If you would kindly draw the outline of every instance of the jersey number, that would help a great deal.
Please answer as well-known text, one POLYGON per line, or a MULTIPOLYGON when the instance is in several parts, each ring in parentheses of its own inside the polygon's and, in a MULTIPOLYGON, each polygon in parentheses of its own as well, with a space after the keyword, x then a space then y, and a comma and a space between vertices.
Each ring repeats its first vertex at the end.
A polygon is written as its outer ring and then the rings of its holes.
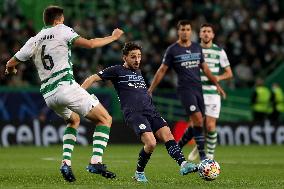
POLYGON ((44 53, 46 45, 43 45, 42 47, 41 58, 44 68, 44 69, 49 70, 50 70, 54 67, 54 63, 52 57, 49 55, 47 54, 46 56, 44 53), (49 66, 48 64, 49 61, 49 66))

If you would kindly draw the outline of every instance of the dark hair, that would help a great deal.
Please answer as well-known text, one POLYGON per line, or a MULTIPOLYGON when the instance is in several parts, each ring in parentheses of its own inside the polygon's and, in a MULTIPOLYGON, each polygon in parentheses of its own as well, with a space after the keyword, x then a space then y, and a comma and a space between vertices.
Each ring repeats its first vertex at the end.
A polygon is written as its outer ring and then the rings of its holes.
POLYGON ((49 6, 44 10, 43 15, 43 20, 45 25, 52 25, 55 19, 56 19, 62 16, 64 11, 62 10, 64 9, 58 6, 49 6))
POLYGON ((189 20, 180 20, 179 22, 178 20, 177 29, 181 28, 180 27, 180 26, 189 25, 191 25, 189 20))
POLYGON ((213 33, 215 33, 215 29, 213 24, 207 23, 205 23, 200 26, 200 30, 204 27, 210 27, 212 29, 213 33))
POLYGON ((141 52, 142 48, 140 45, 139 45, 133 42, 129 42, 125 43, 125 44, 122 50, 123 55, 128 55, 129 52, 133 50, 140 50, 141 52))

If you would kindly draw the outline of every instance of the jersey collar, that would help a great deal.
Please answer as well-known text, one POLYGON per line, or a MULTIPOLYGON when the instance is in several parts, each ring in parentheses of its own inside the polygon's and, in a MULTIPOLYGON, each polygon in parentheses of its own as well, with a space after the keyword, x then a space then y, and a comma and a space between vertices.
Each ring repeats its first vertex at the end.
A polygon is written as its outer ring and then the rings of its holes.
POLYGON ((42 28, 43 29, 45 29, 53 27, 52 25, 47 25, 42 28))

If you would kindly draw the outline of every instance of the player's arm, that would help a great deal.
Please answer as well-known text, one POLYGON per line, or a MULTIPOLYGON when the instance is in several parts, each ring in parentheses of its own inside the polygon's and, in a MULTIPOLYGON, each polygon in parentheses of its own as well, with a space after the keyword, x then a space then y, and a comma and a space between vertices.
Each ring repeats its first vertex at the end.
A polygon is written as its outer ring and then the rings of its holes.
POLYGON ((100 78, 102 77, 100 77, 96 74, 89 76, 83 83, 81 86, 82 88, 87 89, 95 82, 103 80, 100 78))
POLYGON ((233 74, 230 66, 229 66, 225 68, 224 69, 224 70, 223 74, 216 76, 217 81, 225 80, 229 79, 233 77, 233 74))
POLYGON ((233 75, 230 65, 230 63, 227 56, 226 52, 222 49, 220 56, 220 64, 221 66, 224 70, 223 74, 216 76, 217 77, 217 81, 225 80, 229 79, 233 77, 233 75))
POLYGON ((203 62, 201 65, 201 69, 202 69, 204 73, 207 77, 217 88, 218 93, 225 99, 226 98, 226 94, 222 88, 219 84, 216 77, 212 74, 207 64, 208 63, 203 62))
POLYGON ((121 30, 117 28, 112 32, 112 35, 110 36, 104 37, 102 38, 86 39, 82 37, 80 37, 74 41, 74 45, 77 46, 87 48, 92 48, 101 47, 110 43, 114 41, 119 39, 124 32, 121 30))
POLYGON ((34 40, 34 37, 31 37, 19 51, 11 58, 10 59, 6 64, 5 74, 7 75, 10 74, 16 74, 17 72, 17 71, 16 67, 18 63, 27 61, 27 60, 31 58, 34 53, 35 48, 36 44, 34 40))
POLYGON ((157 71, 154 77, 148 90, 149 94, 153 94, 152 93, 157 86, 160 82, 164 76, 167 70, 168 70, 168 66, 164 64, 161 64, 161 65, 157 71))
POLYGON ((10 74, 16 74, 17 72, 16 65, 19 63, 15 57, 12 57, 6 64, 5 74, 7 75, 10 74))

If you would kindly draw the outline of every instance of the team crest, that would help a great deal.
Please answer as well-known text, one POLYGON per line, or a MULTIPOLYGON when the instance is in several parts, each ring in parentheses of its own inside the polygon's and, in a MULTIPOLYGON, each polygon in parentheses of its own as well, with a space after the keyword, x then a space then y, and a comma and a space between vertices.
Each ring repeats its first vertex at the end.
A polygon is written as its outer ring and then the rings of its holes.
POLYGON ((196 106, 192 105, 190 107, 190 111, 195 111, 196 110, 196 106))
POLYGON ((146 125, 142 124, 138 126, 140 127, 139 128, 142 130, 146 129, 146 125))

